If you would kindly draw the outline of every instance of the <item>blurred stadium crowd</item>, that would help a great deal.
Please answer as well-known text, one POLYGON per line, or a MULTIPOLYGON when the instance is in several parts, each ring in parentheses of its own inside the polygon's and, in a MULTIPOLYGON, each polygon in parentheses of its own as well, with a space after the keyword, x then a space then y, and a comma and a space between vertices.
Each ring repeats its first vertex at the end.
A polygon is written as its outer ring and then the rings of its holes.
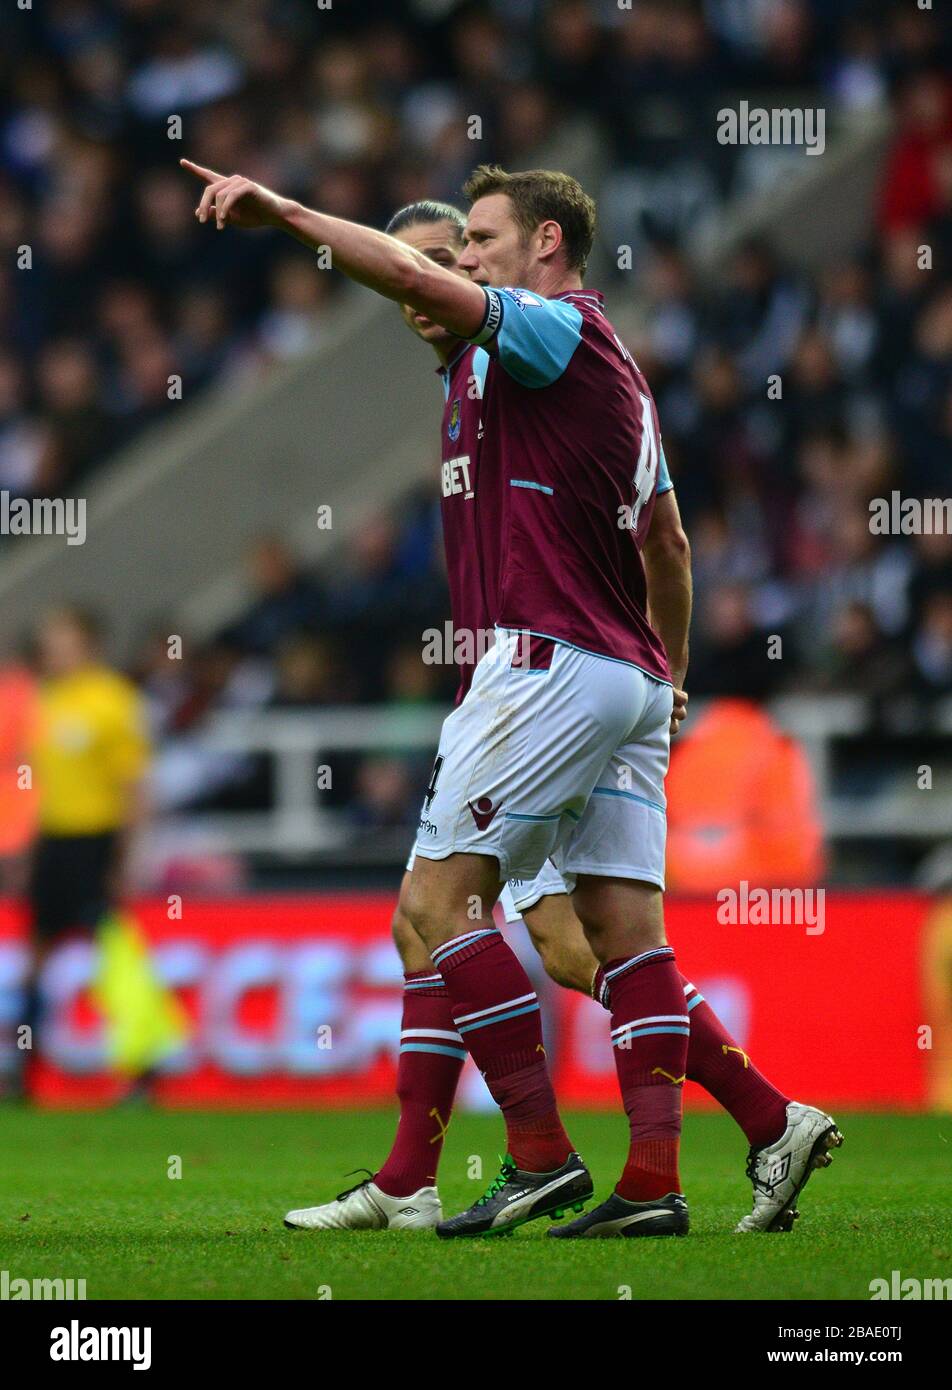
MULTIPOLYGON (((476 160, 593 170, 602 216, 599 278, 612 309, 637 292, 648 300, 645 328, 631 344, 658 400, 667 454, 693 546, 697 602, 690 687, 693 694, 850 690, 917 701, 952 692, 952 536, 881 539, 870 534, 868 500, 879 495, 944 496, 952 453, 952 55, 938 18, 911 5, 835 0, 636 0, 629 13, 610 0, 509 0, 465 6, 450 0, 334 0, 330 9, 292 0, 49 0, 17 17, 0 60, 0 488, 25 497, 77 491, 104 458, 163 414, 170 372, 198 386, 242 382, 320 342, 336 278, 271 236, 203 238, 193 220, 193 190, 174 165, 179 153, 257 178, 333 213, 380 225, 398 205, 425 195, 458 200, 460 183, 476 160), (779 263, 764 243, 742 245, 721 284, 698 284, 686 248, 689 230, 735 195, 782 177, 789 150, 720 147, 713 138, 717 107, 737 92, 817 102, 844 124, 890 108, 895 116, 873 225, 861 253, 810 278, 779 263), (784 660, 766 661, 764 633, 784 636, 784 660), (169 143, 167 115, 182 115, 188 141, 169 143), (768 374, 783 375, 782 405, 766 398, 768 374), (617 270, 616 248, 633 246, 634 271, 617 270), (32 271, 17 269, 16 248, 32 246, 32 271), (467 117, 481 114, 482 141, 467 139, 467 117), (921 244, 932 247, 932 270, 917 265, 921 244)), ((248 561, 258 597, 244 618, 173 670, 164 658, 168 622, 144 639, 135 666, 161 738, 192 730, 215 708, 451 699, 453 673, 420 664, 420 632, 448 616, 435 491, 425 487, 357 538, 343 572, 306 573, 277 538, 262 537, 248 561)))

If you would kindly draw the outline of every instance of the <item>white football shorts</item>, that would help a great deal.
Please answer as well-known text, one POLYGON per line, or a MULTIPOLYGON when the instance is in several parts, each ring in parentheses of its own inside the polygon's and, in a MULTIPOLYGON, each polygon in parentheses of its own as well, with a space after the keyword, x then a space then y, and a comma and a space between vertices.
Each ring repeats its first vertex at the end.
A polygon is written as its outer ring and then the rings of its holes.
POLYGON ((497 857, 501 879, 533 882, 551 858, 570 892, 579 873, 638 879, 663 887, 666 820, 664 781, 668 765, 673 688, 627 663, 581 651, 564 643, 550 643, 541 668, 514 658, 524 647, 519 634, 497 629, 497 642, 478 663, 469 693, 444 722, 413 853, 437 860, 455 853, 479 853, 497 857))

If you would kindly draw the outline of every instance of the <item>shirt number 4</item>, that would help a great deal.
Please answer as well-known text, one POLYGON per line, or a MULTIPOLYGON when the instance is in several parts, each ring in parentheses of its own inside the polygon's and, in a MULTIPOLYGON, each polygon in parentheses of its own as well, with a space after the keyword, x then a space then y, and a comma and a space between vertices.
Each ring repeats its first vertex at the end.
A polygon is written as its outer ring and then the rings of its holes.
POLYGON ((642 403, 642 436, 640 452, 633 480, 636 495, 631 510, 631 529, 636 530, 644 506, 651 497, 656 486, 658 474, 660 453, 658 437, 650 400, 644 393, 638 392, 642 403))

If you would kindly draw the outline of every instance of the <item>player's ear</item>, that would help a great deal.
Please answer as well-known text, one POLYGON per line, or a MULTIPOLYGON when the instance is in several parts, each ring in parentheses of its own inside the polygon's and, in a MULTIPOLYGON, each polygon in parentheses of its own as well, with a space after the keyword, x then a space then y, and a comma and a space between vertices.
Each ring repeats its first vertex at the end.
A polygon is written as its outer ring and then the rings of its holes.
POLYGON ((540 259, 548 260, 555 254, 563 243, 563 235, 561 225, 556 221, 550 219, 540 224, 536 234, 540 248, 539 253, 540 259))

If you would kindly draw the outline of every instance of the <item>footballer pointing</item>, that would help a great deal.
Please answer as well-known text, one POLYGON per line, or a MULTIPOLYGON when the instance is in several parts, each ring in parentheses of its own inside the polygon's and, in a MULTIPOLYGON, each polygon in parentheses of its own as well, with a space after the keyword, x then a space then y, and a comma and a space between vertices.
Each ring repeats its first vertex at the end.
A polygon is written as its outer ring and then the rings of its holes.
MULTIPOLYGON (((466 412, 479 411, 479 448, 458 496, 473 493, 475 546, 466 575, 496 630, 496 645, 477 663, 468 694, 445 721, 418 837, 406 908, 449 995, 455 1029, 478 1066, 505 1119, 509 1154, 485 1197, 435 1229, 444 1238, 498 1233, 576 1205, 593 1194, 591 1179, 561 1122, 545 1059, 538 999, 522 966, 493 923, 492 909, 504 880, 535 877, 551 857, 566 883, 599 969, 598 993, 611 1014, 611 1041, 630 1134, 628 1160, 612 1195, 557 1235, 683 1234, 689 1223, 677 1165, 690 1028, 687 1000, 663 921, 664 781, 674 694, 665 646, 650 624, 641 543, 652 521, 661 456, 658 420, 647 383, 603 313, 601 296, 581 287, 594 227, 594 205, 573 178, 541 171, 516 176, 483 167, 470 182, 463 278, 392 236, 304 208, 238 175, 226 177, 182 160, 206 185, 196 215, 219 226, 277 226, 312 247, 329 248, 334 268, 487 352, 481 397, 460 397, 456 422, 464 430, 466 412)), ((830 1118, 802 1106, 791 1120, 784 1181, 840 1139, 830 1118)))

